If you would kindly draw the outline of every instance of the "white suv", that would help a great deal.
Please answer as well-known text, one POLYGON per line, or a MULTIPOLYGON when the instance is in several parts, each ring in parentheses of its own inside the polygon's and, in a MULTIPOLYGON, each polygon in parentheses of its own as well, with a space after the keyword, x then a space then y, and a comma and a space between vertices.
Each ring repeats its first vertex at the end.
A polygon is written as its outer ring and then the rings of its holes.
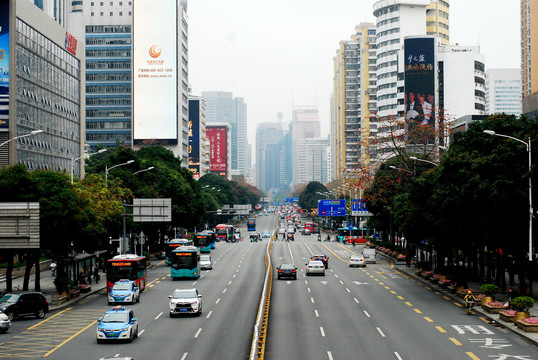
POLYGON ((191 289, 176 289, 173 294, 169 296, 170 300, 170 317, 172 317, 181 314, 195 314, 199 317, 202 313, 202 296, 195 287, 191 289))

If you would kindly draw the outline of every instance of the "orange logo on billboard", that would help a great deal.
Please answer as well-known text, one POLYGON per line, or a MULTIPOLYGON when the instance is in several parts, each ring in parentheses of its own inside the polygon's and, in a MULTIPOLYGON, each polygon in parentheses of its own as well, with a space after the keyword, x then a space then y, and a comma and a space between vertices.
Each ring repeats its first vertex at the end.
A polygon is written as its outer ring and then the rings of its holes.
POLYGON ((155 45, 152 45, 149 51, 149 55, 153 58, 158 58, 161 54, 161 48, 159 46, 155 45))

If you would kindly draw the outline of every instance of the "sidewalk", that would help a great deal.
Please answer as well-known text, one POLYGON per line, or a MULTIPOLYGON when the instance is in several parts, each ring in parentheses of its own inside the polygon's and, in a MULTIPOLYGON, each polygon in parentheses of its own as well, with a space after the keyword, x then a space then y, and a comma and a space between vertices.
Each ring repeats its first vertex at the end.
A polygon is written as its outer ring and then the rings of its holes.
MULTIPOLYGON (((500 320, 498 314, 491 314, 484 311, 481 306, 476 306, 474 309, 476 313, 475 316, 479 316, 488 319, 490 323, 513 332, 532 343, 538 346, 538 333, 527 332, 517 327, 516 325, 500 320)), ((392 260, 394 264, 394 269, 422 282, 430 284, 429 282, 421 277, 417 276, 415 273, 416 267, 406 267, 405 262, 397 262, 392 258, 378 251, 376 255, 392 260)), ((465 303, 463 299, 452 293, 448 290, 444 289, 437 285, 431 284, 431 287, 449 297, 456 302, 461 303, 464 307, 465 303)), ((530 315, 534 318, 538 317, 538 302, 535 295, 535 302, 534 307, 529 310, 530 315)), ((507 301, 507 293, 499 293, 495 295, 495 300, 503 303, 507 301)), ((468 282, 469 287, 473 289, 480 289, 480 284, 476 282, 468 282)), ((538 290, 535 283, 533 281, 533 288, 538 290)))
MULTIPOLYGON (((106 279, 103 272, 101 274, 101 279, 97 285, 93 280, 91 285, 91 291, 84 293, 81 292, 79 296, 73 299, 64 302, 60 304, 53 304, 52 297, 56 292, 54 281, 51 270, 41 271, 40 276, 40 281, 41 291, 45 296, 49 303, 49 310, 52 311, 65 308, 71 306, 76 302, 90 295, 103 290, 106 288, 106 279)), ((12 281, 13 294, 19 291, 22 291, 24 278, 22 277, 14 277, 12 281)), ((5 292, 6 288, 6 278, 3 274, 0 278, 0 292, 5 292)), ((35 291, 34 282, 35 276, 33 273, 30 277, 29 286, 30 291, 35 291)))

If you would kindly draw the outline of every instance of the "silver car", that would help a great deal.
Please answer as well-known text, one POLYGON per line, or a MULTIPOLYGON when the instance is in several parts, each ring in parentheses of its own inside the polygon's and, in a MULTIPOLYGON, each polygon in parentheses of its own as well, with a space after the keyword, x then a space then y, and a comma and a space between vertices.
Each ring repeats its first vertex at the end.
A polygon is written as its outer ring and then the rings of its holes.
POLYGON ((176 289, 173 294, 169 296, 170 300, 169 308, 171 317, 181 314, 194 314, 198 316, 202 315, 202 296, 195 287, 190 289, 176 289))
POLYGON ((306 271, 306 275, 311 275, 316 274, 320 275, 325 276, 325 267, 322 261, 318 260, 312 260, 314 261, 310 261, 307 265, 306 271))
POLYGON ((5 333, 11 326, 11 322, 8 317, 7 315, 0 311, 0 333, 5 333))
POLYGON ((208 270, 212 269, 212 259, 210 255, 202 255, 201 254, 199 264, 200 262, 200 268, 203 270, 208 270))
POLYGON ((364 256, 361 254, 357 254, 359 255, 352 255, 350 258, 349 263, 349 267, 355 267, 353 266, 362 267, 366 267, 366 262, 364 256))

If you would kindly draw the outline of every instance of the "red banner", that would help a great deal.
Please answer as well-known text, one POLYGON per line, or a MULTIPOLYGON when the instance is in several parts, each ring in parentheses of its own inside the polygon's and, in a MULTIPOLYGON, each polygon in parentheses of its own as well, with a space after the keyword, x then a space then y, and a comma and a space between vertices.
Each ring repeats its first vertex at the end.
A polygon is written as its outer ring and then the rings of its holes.
POLYGON ((218 127, 212 126, 206 128, 206 134, 209 139, 210 143, 210 171, 221 172, 225 172, 227 169, 227 127, 218 127))

